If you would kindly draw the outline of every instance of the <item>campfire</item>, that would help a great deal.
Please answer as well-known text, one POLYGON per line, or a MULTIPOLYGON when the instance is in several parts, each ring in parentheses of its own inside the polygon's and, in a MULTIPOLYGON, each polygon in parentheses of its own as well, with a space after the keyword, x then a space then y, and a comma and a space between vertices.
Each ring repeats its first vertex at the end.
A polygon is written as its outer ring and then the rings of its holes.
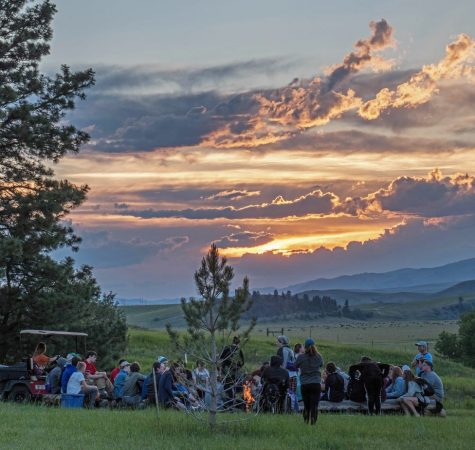
POLYGON ((246 408, 246 412, 252 411, 252 407, 255 401, 255 399, 253 395, 252 394, 252 381, 249 380, 244 382, 243 387, 243 398, 245 402, 246 408))

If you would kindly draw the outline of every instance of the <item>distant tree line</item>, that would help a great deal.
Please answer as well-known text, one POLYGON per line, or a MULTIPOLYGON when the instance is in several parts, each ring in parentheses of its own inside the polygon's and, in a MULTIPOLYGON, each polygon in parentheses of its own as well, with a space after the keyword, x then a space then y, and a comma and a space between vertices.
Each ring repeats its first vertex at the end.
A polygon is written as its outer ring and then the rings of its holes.
POLYGON ((462 296, 460 296, 457 303, 455 303, 439 308, 433 308, 432 312, 437 319, 448 320, 454 319, 458 319, 464 313, 472 311, 475 307, 475 302, 466 302, 462 296))
POLYGON ((357 320, 365 320, 373 316, 373 313, 350 308, 348 300, 345 301, 344 306, 339 305, 336 300, 328 296, 310 296, 306 293, 293 295, 290 291, 279 293, 276 289, 273 294, 262 294, 258 291, 252 291, 252 306, 245 317, 277 317, 286 318, 291 317, 298 320, 306 320, 322 318, 329 316, 338 317, 344 317, 357 320))

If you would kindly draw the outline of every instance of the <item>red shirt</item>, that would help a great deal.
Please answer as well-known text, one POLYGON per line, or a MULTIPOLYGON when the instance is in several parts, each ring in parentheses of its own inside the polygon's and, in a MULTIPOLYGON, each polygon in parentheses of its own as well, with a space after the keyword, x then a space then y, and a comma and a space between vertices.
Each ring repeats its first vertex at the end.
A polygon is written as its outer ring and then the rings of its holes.
POLYGON ((120 371, 120 369, 119 367, 112 369, 110 376, 110 380, 114 385, 114 381, 116 377, 120 371))
POLYGON ((93 363, 89 363, 86 359, 85 363, 86 365, 86 373, 87 371, 90 375, 94 375, 95 374, 97 370, 95 365, 93 363))

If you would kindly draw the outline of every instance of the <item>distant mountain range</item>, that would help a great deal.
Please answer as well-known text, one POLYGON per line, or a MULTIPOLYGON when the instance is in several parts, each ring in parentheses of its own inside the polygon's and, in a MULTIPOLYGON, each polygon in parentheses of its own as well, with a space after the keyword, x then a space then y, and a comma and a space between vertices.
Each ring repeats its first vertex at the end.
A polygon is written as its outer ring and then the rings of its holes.
POLYGON ((475 258, 472 258, 436 267, 415 269, 407 268, 381 273, 364 273, 352 275, 346 275, 333 278, 321 278, 289 286, 283 289, 285 291, 290 290, 293 294, 310 291, 320 290, 353 290, 388 292, 437 292, 464 281, 475 279, 475 258))

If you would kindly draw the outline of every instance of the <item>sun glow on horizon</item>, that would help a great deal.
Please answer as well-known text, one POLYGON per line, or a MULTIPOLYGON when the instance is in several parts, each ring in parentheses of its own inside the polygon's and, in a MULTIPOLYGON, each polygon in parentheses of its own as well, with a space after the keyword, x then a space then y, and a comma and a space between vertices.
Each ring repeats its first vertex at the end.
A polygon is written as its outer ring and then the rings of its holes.
POLYGON ((374 230, 351 231, 339 233, 318 234, 284 237, 275 239, 265 244, 253 247, 224 247, 219 250, 225 256, 231 258, 238 258, 246 254, 262 254, 267 253, 280 254, 286 256, 298 253, 310 253, 321 247, 331 250, 337 247, 341 247, 345 248, 351 242, 363 242, 380 237, 383 230, 378 230, 374 230))

